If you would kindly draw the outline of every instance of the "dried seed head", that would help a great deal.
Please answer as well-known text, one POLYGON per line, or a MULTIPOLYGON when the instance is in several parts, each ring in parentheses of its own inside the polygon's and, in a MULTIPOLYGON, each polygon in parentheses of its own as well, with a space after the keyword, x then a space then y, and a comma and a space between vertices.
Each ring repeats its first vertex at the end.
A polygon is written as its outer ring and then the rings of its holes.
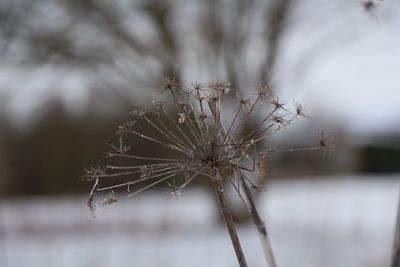
POLYGON ((187 177, 190 173, 191 170, 188 164, 189 163, 183 162, 180 165, 180 171, 182 172, 183 176, 187 177))
POLYGON ((131 111, 129 114, 134 117, 138 119, 143 119, 145 117, 146 113, 146 111, 144 110, 133 110, 135 111, 131 111))
POLYGON ((224 94, 228 94, 230 92, 231 88, 231 84, 229 83, 222 82, 219 82, 215 83, 209 83, 209 87, 215 90, 223 93, 224 94))
POLYGON ((167 90, 171 91, 171 92, 178 87, 179 87, 179 83, 175 77, 171 77, 173 78, 167 78, 165 82, 162 91, 161 89, 161 93, 162 93, 167 90))
POLYGON ((178 182, 177 184, 176 180, 172 180, 172 182, 166 182, 167 185, 169 189, 170 193, 171 196, 175 196, 180 195, 181 191, 178 189, 180 188, 178 182))
POLYGON ((93 195, 89 196, 89 197, 87 201, 87 206, 93 218, 95 218, 97 216, 96 213, 96 205, 93 200, 93 195))
POLYGON ((362 7, 363 7, 364 11, 368 12, 372 12, 372 11, 376 10, 377 7, 374 1, 365 1, 361 3, 362 7))
POLYGON ((306 118, 310 118, 305 112, 305 106, 304 106, 301 104, 294 101, 294 103, 296 111, 296 115, 299 116, 306 118))
POLYGON ((87 202, 87 207, 88 207, 90 212, 92 215, 92 217, 96 217, 96 205, 94 201, 95 190, 96 191, 98 189, 99 185, 99 178, 97 178, 96 177, 95 182, 89 194, 89 196, 87 202))
POLYGON ((265 84, 261 84, 259 85, 258 85, 256 89, 257 91, 258 96, 260 99, 264 99, 264 98, 269 96, 271 95, 271 91, 269 87, 265 84))
POLYGON ((335 150, 334 146, 331 144, 330 140, 334 138, 334 136, 332 135, 328 135, 330 136, 325 135, 325 130, 321 130, 319 134, 319 147, 322 149, 323 153, 323 158, 325 158, 325 156, 330 156, 335 150))
MULTIPOLYGON (((151 110, 137 110, 130 113, 134 118, 123 123, 116 132, 119 136, 117 145, 106 144, 112 149, 105 154, 109 157, 119 157, 124 159, 122 166, 112 165, 107 166, 108 174, 101 168, 93 168, 86 170, 83 179, 96 181, 89 198, 88 205, 91 210, 95 209, 93 198, 94 193, 100 191, 112 191, 100 204, 104 205, 113 204, 116 200, 112 190, 118 188, 127 188, 128 196, 132 196, 158 184, 166 182, 171 187, 171 194, 178 194, 195 178, 206 177, 212 180, 235 179, 245 176, 244 172, 257 173, 261 177, 265 177, 267 170, 267 154, 257 153, 257 145, 261 140, 288 124, 297 116, 306 117, 303 106, 295 102, 296 113, 286 119, 290 112, 283 107, 287 104, 276 98, 271 101, 273 108, 261 120, 256 116, 256 126, 249 130, 244 128, 250 125, 246 122, 250 119, 257 104, 262 104, 260 99, 270 96, 270 90, 265 84, 257 87, 258 95, 252 99, 237 95, 239 102, 232 112, 224 112, 223 107, 224 95, 230 91, 230 83, 212 83, 208 85, 209 92, 203 91, 203 84, 194 83, 190 90, 182 88, 174 78, 166 81, 163 89, 170 91, 177 113, 171 115, 161 102, 153 101, 155 112, 151 110), (125 144, 128 134, 137 137, 144 142, 149 142, 168 149, 173 152, 163 157, 143 155, 138 151, 127 153, 131 147, 125 144), (99 187, 99 179, 123 177, 117 184, 99 187), (173 183, 168 183, 178 176, 182 179, 182 183, 179 187, 173 183), (155 131, 141 131, 138 126, 143 125, 155 131), (135 190, 130 193, 130 186, 134 186, 135 190), (270 129, 278 125, 276 131, 270 129), (140 125, 135 126, 140 119, 140 125), (206 122, 209 117, 213 119, 206 122), (247 134, 242 136, 243 131, 247 134)), ((329 137, 325 137, 322 132, 320 139, 320 146, 311 149, 323 148, 327 146, 329 137)), ((253 184, 246 178, 248 183, 253 184)))
POLYGON ((280 110, 289 111, 284 107, 286 104, 285 102, 281 102, 277 96, 276 98, 274 98, 271 102, 271 103, 275 108, 277 110, 282 109, 280 110))
POLYGON ((84 174, 81 176, 82 180, 89 181, 97 179, 105 175, 105 169, 104 167, 96 166, 98 167, 94 167, 86 168, 84 170, 84 174))
POLYGON ((335 137, 332 135, 327 136, 325 133, 325 130, 321 130, 323 131, 320 131, 319 136, 319 143, 321 147, 329 147, 331 145, 329 140, 335 137))
POLYGON ((241 105, 245 107, 249 110, 249 108, 248 108, 251 104, 251 100, 249 98, 245 98, 238 93, 236 93, 236 97, 239 101, 240 105, 241 105))
POLYGON ((129 130, 136 124, 136 120, 127 120, 119 126, 118 127, 115 133, 115 135, 126 135, 129 130))
POLYGON ((120 143, 118 147, 108 143, 105 143, 106 145, 112 149, 112 151, 106 152, 104 153, 109 157, 124 156, 131 148, 131 146, 125 146, 122 144, 122 140, 120 137, 120 143))
POLYGON ((275 114, 271 117, 271 119, 274 123, 278 124, 279 127, 284 126, 289 123, 284 117, 285 117, 285 115, 281 115, 275 114))
POLYGON ((195 82, 191 84, 193 85, 192 86, 195 91, 203 91, 204 89, 204 85, 203 83, 195 82))
POLYGON ((118 201, 113 191, 111 191, 108 195, 107 194, 99 204, 104 207, 109 205, 118 201))

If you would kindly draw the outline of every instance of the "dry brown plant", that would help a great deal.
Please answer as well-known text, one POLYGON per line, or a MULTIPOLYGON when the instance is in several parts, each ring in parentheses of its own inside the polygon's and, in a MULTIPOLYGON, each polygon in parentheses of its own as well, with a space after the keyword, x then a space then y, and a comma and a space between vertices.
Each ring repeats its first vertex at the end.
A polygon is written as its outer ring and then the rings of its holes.
POLYGON ((265 173, 267 168, 265 161, 268 153, 283 150, 287 151, 327 149, 330 137, 321 132, 320 139, 315 146, 298 148, 259 148, 263 140, 285 128, 299 118, 308 118, 303 105, 295 102, 292 113, 286 103, 271 95, 271 90, 265 85, 259 85, 251 96, 245 98, 237 94, 235 99, 229 96, 233 90, 229 83, 212 83, 206 84, 194 83, 189 87, 183 87, 174 79, 168 79, 162 89, 162 93, 168 92, 173 100, 169 102, 153 101, 153 107, 146 110, 137 110, 130 113, 131 118, 119 126, 117 130, 118 141, 116 145, 108 144, 111 150, 105 153, 108 158, 122 158, 128 161, 143 161, 143 164, 111 165, 86 169, 83 179, 95 182, 89 195, 88 206, 93 214, 95 214, 96 193, 109 192, 98 204, 105 205, 118 201, 113 190, 123 189, 127 196, 131 197, 161 183, 167 184, 171 188, 170 195, 179 195, 189 183, 196 179, 207 179, 212 184, 240 266, 247 266, 231 212, 224 193, 224 184, 231 184, 247 207, 260 236, 266 259, 270 267, 277 267, 266 225, 258 212, 251 191, 257 188, 254 178, 265 173), (144 141, 154 143, 171 151, 171 157, 151 157, 140 154, 127 143, 127 137, 132 135, 144 141), (256 121, 254 113, 265 115, 249 130, 245 130, 250 121, 256 121), (145 125, 156 132, 158 136, 153 136, 140 129, 145 125), (227 98, 234 101, 225 106, 227 98), (170 104, 174 107, 175 113, 171 113, 170 104), (103 181, 107 181, 108 185, 102 186, 103 181), (109 180, 116 181, 109 186, 109 180), (233 111, 226 110, 233 106, 233 111))

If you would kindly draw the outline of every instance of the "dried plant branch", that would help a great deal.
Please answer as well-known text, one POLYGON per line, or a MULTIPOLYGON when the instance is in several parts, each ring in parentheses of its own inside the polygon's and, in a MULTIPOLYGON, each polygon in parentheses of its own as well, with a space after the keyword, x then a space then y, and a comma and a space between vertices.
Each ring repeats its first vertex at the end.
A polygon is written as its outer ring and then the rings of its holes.
POLYGON ((218 199, 223 217, 227 227, 237 258, 240 267, 246 267, 247 263, 238 237, 234 221, 233 220, 231 212, 225 200, 223 187, 221 181, 213 180, 213 187, 218 199))
POLYGON ((240 175, 240 180, 250 207, 250 213, 252 217, 253 221, 256 226, 259 233, 265 257, 269 267, 277 267, 276 261, 274 255, 269 237, 267 230, 266 224, 265 223, 261 218, 258 212, 255 204, 253 199, 251 191, 246 182, 244 175, 240 175))
POLYGON ((395 232, 393 245, 392 256, 391 260, 390 267, 400 267, 400 193, 398 197, 397 213, 395 227, 395 232))
POLYGON ((111 159, 124 159, 125 164, 110 164, 102 168, 91 168, 86 171, 82 179, 95 182, 89 195, 88 206, 94 215, 96 192, 109 192, 99 203, 103 206, 118 201, 113 190, 127 189, 126 196, 131 197, 159 184, 166 183, 171 189, 170 195, 179 195, 194 179, 208 179, 212 184, 240 266, 247 266, 229 207, 225 199, 223 186, 225 182, 230 182, 244 203, 247 201, 253 220, 260 234, 267 262, 270 267, 277 267, 266 227, 257 210, 248 185, 254 188, 258 187, 244 174, 266 172, 266 167, 256 163, 257 158, 265 159, 267 153, 282 151, 315 150, 319 149, 328 150, 330 138, 322 131, 319 138, 319 145, 302 149, 286 147, 257 149, 262 140, 286 127, 300 117, 307 118, 304 112, 304 106, 294 101, 295 111, 290 112, 285 103, 276 98, 270 99, 271 108, 255 126, 246 133, 247 122, 258 105, 268 98, 272 97, 269 88, 265 86, 258 86, 255 98, 238 96, 238 102, 233 112, 224 112, 224 100, 232 89, 228 83, 193 84, 192 88, 184 88, 174 79, 167 79, 163 91, 171 93, 172 104, 177 113, 173 115, 167 107, 170 104, 153 101, 154 109, 133 111, 129 114, 133 117, 119 126, 116 132, 118 142, 116 145, 106 144, 112 150, 104 154, 111 159), (166 148, 171 152, 167 157, 142 156, 138 150, 131 153, 132 145, 126 144, 128 135, 147 143, 166 148), (100 180, 107 179, 107 184, 100 187, 100 180), (144 126, 154 131, 153 133, 139 128, 144 126), (241 188, 243 188, 245 199, 241 196, 241 188), (231 114, 223 118, 224 114, 231 114), (115 178, 116 182, 110 185, 115 178))

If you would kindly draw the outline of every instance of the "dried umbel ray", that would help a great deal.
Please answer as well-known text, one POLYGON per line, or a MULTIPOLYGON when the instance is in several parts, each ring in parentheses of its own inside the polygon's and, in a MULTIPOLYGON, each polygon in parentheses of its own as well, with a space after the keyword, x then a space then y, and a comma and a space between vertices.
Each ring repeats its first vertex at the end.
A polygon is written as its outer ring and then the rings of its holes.
MULTIPOLYGON (((169 93, 172 98, 171 103, 154 101, 151 109, 130 112, 131 118, 117 128, 118 141, 117 145, 108 145, 111 149, 105 156, 112 158, 122 158, 137 162, 142 160, 145 164, 131 165, 110 165, 85 170, 84 179, 95 182, 89 196, 88 206, 94 215, 95 208, 95 194, 101 191, 109 191, 126 188, 126 195, 130 197, 158 184, 163 183, 170 185, 172 195, 179 195, 188 184, 195 179, 209 179, 214 187, 240 266, 247 266, 229 209, 224 197, 223 188, 224 181, 229 181, 247 206, 260 233, 269 266, 276 266, 265 225, 257 211, 250 190, 257 187, 251 180, 255 174, 265 175, 267 153, 278 150, 271 148, 261 149, 256 146, 264 139, 289 125, 298 118, 307 116, 302 105, 294 102, 294 112, 288 111, 286 103, 272 97, 269 88, 264 85, 258 86, 254 94, 248 98, 236 95, 233 111, 225 112, 232 104, 224 106, 224 101, 232 91, 229 83, 192 84, 190 88, 181 86, 175 79, 168 79, 161 93, 169 93), (130 135, 171 150, 173 157, 168 158, 143 156, 126 143, 126 139, 130 135), (103 178, 109 183, 111 178, 117 179, 122 177, 126 180, 101 187, 103 178), (140 128, 145 124, 157 133, 157 137, 145 133, 140 128), (252 115, 268 108, 269 109, 261 119, 255 120, 252 115), (254 127, 246 132, 245 128, 250 120, 257 121, 254 127), (176 114, 171 114, 169 105, 175 106, 176 114), (180 183, 175 183, 178 178, 182 179, 180 183), (267 107, 262 103, 270 103, 267 107)), ((278 148, 287 151, 327 149, 330 137, 325 137, 322 131, 318 145, 306 148, 278 148)), ((112 192, 112 201, 102 201, 101 204, 113 203, 117 200, 112 192)))

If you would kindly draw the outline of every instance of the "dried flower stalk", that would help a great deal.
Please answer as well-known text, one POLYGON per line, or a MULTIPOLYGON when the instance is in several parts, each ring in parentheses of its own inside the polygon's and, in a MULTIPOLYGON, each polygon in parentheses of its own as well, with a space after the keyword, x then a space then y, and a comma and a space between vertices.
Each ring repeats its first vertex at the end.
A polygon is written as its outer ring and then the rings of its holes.
POLYGON ((307 118, 304 108, 301 104, 294 102, 294 112, 290 112, 286 103, 272 97, 271 92, 267 86, 259 85, 254 95, 245 98, 237 94, 237 102, 231 115, 225 116, 224 100, 232 90, 229 83, 192 84, 191 88, 184 88, 174 79, 167 79, 162 92, 169 92, 173 98, 171 103, 153 101, 154 108, 130 112, 131 118, 117 128, 118 141, 117 145, 107 144, 111 150, 105 153, 108 158, 128 159, 129 165, 108 165, 102 168, 91 168, 85 171, 83 179, 95 182, 89 197, 88 205, 93 214, 95 209, 95 192, 111 192, 99 204, 107 205, 118 201, 112 190, 124 189, 128 198, 158 184, 167 183, 171 189, 171 195, 179 195, 186 186, 195 179, 209 179, 215 191, 240 267, 247 266, 229 207, 225 199, 223 187, 227 180, 232 184, 239 196, 248 206, 253 220, 259 231, 268 265, 272 267, 276 266, 265 224, 258 213, 250 188, 257 188, 251 179, 258 174, 265 175, 266 170, 265 159, 268 153, 280 151, 314 150, 328 147, 328 138, 322 133, 318 145, 306 148, 278 148, 256 149, 262 140, 291 124, 298 118, 307 118), (150 142, 170 150, 172 156, 164 158, 142 155, 126 144, 128 135, 138 138, 145 142, 150 142), (271 105, 264 116, 250 131, 245 132, 245 127, 256 109, 268 108, 262 105, 267 99, 271 105), (158 135, 153 136, 142 131, 143 125, 153 129, 158 135), (170 103, 177 110, 174 115, 168 108, 170 103), (131 161, 144 163, 131 166, 131 161), (104 180, 108 184, 102 186, 104 180), (244 190, 245 198, 241 195, 244 190))
POLYGON ((400 267, 400 193, 398 197, 397 209, 397 213, 395 225, 395 230, 393 244, 391 261, 390 263, 390 267, 400 267))

